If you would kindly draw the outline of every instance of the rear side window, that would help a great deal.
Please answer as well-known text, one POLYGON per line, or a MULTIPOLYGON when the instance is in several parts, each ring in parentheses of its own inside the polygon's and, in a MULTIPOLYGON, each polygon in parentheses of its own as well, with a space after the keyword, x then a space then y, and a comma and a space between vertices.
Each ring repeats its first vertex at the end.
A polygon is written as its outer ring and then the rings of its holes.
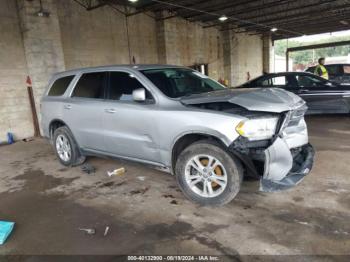
POLYGON ((92 98, 99 99, 103 99, 104 97, 104 93, 105 79, 106 73, 104 72, 98 72, 94 73, 89 73, 83 74, 77 83, 72 95, 72 97, 92 98))
POLYGON ((270 78, 263 80, 261 83, 260 81, 260 85, 264 87, 281 86, 287 85, 287 81, 285 76, 277 76, 275 77, 270 78))
POLYGON ((64 94, 72 80, 73 80, 74 76, 68 76, 57 79, 54 83, 49 91, 48 96, 61 96, 64 94))

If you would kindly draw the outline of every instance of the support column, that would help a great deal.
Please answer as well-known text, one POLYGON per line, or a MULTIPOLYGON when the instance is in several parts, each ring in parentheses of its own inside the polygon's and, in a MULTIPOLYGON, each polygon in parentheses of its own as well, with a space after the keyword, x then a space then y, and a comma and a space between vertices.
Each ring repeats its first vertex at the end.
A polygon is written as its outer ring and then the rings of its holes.
POLYGON ((27 65, 28 72, 32 80, 36 107, 39 112, 39 106, 40 99, 47 85, 49 79, 53 73, 65 70, 65 65, 58 18, 56 5, 54 0, 42 0, 44 10, 48 12, 49 16, 39 16, 38 13, 40 9, 40 1, 35 1, 17 0, 19 16, 27 65))
POLYGON ((165 20, 163 20, 164 14, 163 16, 163 12, 158 12, 156 15, 158 19, 156 23, 158 50, 157 49, 158 55, 158 59, 160 64, 167 64, 167 56, 166 39, 165 24, 165 20))
POLYGON ((235 86, 238 82, 238 75, 240 63, 238 63, 238 57, 239 53, 238 52, 237 43, 234 32, 230 31, 225 31, 222 33, 223 45, 223 56, 224 74, 225 80, 228 80, 228 85, 231 86, 235 86))
POLYGON ((263 36, 263 72, 268 73, 274 72, 274 48, 272 39, 270 34, 263 36))

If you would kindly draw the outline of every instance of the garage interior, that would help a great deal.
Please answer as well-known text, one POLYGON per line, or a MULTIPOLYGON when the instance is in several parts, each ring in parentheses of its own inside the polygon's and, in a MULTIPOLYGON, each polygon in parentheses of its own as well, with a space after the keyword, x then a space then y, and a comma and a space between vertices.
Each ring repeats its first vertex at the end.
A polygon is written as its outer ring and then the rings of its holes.
POLYGON ((271 72, 273 67, 273 41, 287 38, 349 29, 349 25, 339 21, 350 21, 350 2, 346 0, 312 0, 306 1, 272 0, 205 1, 143 0, 136 1, 118 0, 0 0, 0 7, 0 110, 0 166, 0 220, 16 221, 16 228, 6 244, 0 248, 0 255, 103 255, 147 254, 226 255, 245 260, 244 255, 349 255, 350 245, 350 168, 348 161, 350 154, 350 115, 307 116, 310 140, 316 150, 316 158, 313 170, 300 185, 288 191, 272 193, 258 192, 259 181, 247 179, 237 197, 228 205, 221 207, 201 207, 185 199, 176 184, 174 177, 151 167, 120 160, 91 157, 86 161, 96 168, 96 173, 88 175, 78 167, 66 168, 59 164, 50 144, 41 137, 22 141, 35 135, 31 107, 26 86, 31 85, 34 93, 35 106, 40 121, 40 99, 52 74, 75 68, 117 64, 173 64, 206 69, 206 73, 215 80, 225 80, 229 86, 236 86, 265 72, 271 72), (102 234, 88 235, 78 229, 93 228, 102 233, 108 225, 110 229, 106 238, 102 234), (121 176, 108 177, 106 172, 123 166, 127 172, 121 176), (5 146, 8 131, 12 133, 16 142, 5 146))

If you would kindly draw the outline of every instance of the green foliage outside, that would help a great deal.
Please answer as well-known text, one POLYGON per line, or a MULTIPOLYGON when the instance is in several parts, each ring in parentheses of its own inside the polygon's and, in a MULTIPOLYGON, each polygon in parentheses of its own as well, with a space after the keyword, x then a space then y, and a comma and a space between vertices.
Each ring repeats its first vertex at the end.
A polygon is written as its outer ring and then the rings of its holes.
MULTIPOLYGON (((350 45, 345 45, 347 46, 342 46, 325 48, 319 49, 300 51, 291 52, 289 57, 293 59, 294 64, 299 64, 308 65, 314 63, 316 63, 319 57, 347 56, 350 52, 350 45)), ((327 39, 323 39, 318 41, 313 41, 303 42, 295 40, 281 40, 275 41, 274 47, 275 49, 275 54, 281 56, 285 56, 286 49, 292 47, 304 46, 316 44, 344 41, 350 40, 350 36, 343 36, 339 37, 331 37, 327 39)))

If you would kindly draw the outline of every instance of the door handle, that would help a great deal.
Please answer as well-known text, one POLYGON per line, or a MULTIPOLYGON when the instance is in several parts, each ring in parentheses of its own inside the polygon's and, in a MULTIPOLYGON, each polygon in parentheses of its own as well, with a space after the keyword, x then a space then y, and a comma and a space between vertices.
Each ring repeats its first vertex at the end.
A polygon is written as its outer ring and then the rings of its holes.
POLYGON ((70 110, 72 107, 71 105, 64 105, 64 109, 70 110))
POLYGON ((305 93, 310 91, 307 89, 302 89, 298 92, 301 93, 305 93))
POLYGON ((108 113, 114 113, 117 111, 114 109, 105 109, 105 112, 108 113))

